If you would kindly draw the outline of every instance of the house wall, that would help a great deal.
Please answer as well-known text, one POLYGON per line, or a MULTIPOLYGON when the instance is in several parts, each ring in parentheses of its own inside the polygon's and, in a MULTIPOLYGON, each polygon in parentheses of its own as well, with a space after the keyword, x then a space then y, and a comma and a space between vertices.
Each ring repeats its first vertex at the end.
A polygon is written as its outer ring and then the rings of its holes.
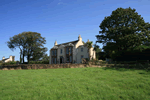
POLYGON ((77 63, 81 63, 82 59, 81 61, 81 55, 83 55, 83 58, 88 58, 88 48, 83 46, 79 46, 81 47, 78 47, 77 59, 77 63), (81 48, 83 48, 83 52, 82 53, 81 48))
POLYGON ((76 43, 75 48, 78 48, 79 46, 83 45, 82 39, 80 40, 76 43))
POLYGON ((7 62, 11 61, 10 58, 6 60, 3 62, 7 62))
POLYGON ((9 59, 8 59, 3 62, 15 61, 15 57, 14 56, 10 56, 9 59))
MULTIPOLYGON (((85 44, 83 44, 81 36, 79 34, 78 41, 75 45, 74 47, 73 45, 73 60, 72 58, 73 62, 76 61, 77 63, 81 63, 81 55, 83 55, 83 58, 88 58, 88 48, 83 46, 85 44), (81 52, 81 48, 83 48, 83 52, 81 52)), ((61 46, 63 47, 60 46, 57 50, 57 59, 59 62, 60 64, 60 58, 59 60, 60 56, 63 56, 65 59, 66 61, 66 54, 65 47, 61 46), (60 53, 61 49, 63 50, 62 54, 60 53)), ((95 50, 94 52, 92 47, 90 50, 91 59, 92 57, 95 58, 96 58, 95 50)), ((50 57, 49 64, 51 64, 51 51, 50 53, 50 57)))
POLYGON ((57 51, 58 56, 57 54, 57 59, 59 62, 60 64, 60 56, 63 56, 65 59, 65 48, 60 46, 57 51), (62 55, 61 52, 61 48, 62 50, 62 55))
POLYGON ((76 63, 76 58, 77 50, 75 46, 73 48, 73 63, 75 61, 76 63))

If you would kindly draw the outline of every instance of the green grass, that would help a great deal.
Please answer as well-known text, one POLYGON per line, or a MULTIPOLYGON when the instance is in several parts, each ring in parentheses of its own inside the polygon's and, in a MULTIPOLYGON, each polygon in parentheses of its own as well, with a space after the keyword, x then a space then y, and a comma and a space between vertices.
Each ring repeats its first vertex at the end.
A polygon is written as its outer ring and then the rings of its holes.
POLYGON ((64 69, 66 68, 62 69, 49 69, 27 70, 0 70, 0 100, 150 100, 150 72, 147 72, 143 70, 137 70, 117 69, 119 70, 100 68, 70 68, 64 69))

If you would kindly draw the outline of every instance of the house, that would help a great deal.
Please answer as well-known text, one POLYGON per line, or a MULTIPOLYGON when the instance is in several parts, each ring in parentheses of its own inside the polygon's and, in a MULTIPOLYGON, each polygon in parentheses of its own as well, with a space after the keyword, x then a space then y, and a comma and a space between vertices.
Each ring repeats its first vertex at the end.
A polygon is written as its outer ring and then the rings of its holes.
MULTIPOLYGON (((81 63, 81 59, 84 58, 88 58, 89 54, 88 52, 88 48, 86 46, 85 47, 81 37, 81 35, 79 35, 78 40, 73 41, 65 43, 59 44, 57 44, 57 40, 56 42, 55 40, 54 47, 50 49, 50 55, 49 64, 66 63, 81 63)), ((90 59, 96 59, 96 53, 93 49, 95 48, 91 47, 89 51, 90 51, 90 59)), ((89 40, 88 41, 89 43, 89 40)))
POLYGON ((15 56, 11 56, 8 58, 3 57, 2 60, 4 62, 15 61, 15 56))

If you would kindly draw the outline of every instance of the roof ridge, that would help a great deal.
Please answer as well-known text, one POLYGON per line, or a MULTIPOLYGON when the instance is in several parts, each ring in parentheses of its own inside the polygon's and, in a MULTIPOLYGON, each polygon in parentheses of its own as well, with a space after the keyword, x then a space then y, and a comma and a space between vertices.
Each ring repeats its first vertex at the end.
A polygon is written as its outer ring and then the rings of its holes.
POLYGON ((76 41, 73 41, 62 43, 55 46, 58 46, 62 44, 65 44, 73 42, 76 42, 80 40, 74 40, 76 41))

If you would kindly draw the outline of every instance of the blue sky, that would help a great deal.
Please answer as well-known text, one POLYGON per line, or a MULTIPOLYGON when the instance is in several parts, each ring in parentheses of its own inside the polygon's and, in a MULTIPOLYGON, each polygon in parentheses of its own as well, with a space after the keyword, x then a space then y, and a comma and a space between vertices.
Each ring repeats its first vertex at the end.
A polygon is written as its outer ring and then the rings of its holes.
MULTIPOLYGON (((98 35, 100 30, 99 26, 105 16, 109 16, 113 10, 115 10, 119 7, 125 8, 132 7, 130 8, 135 8, 137 13, 139 14, 144 18, 145 22, 150 22, 150 0, 0 0, 0 54, 0 58, 1 60, 4 55, 6 59, 7 58, 11 55, 15 56, 15 60, 19 60, 19 49, 14 50, 16 51, 11 51, 8 47, 6 43, 9 39, 11 37, 20 33, 24 31, 32 31, 36 32, 41 33, 42 37, 46 37, 46 42, 45 47, 49 48, 48 49, 47 54, 49 55, 49 51, 54 45, 56 39, 58 44, 71 41, 76 40, 78 39, 78 35, 80 34, 84 42, 86 42, 88 38, 89 40, 94 42, 95 44, 96 39, 95 35, 98 35)), ((102 48, 102 44, 98 44, 101 48, 102 48)))

